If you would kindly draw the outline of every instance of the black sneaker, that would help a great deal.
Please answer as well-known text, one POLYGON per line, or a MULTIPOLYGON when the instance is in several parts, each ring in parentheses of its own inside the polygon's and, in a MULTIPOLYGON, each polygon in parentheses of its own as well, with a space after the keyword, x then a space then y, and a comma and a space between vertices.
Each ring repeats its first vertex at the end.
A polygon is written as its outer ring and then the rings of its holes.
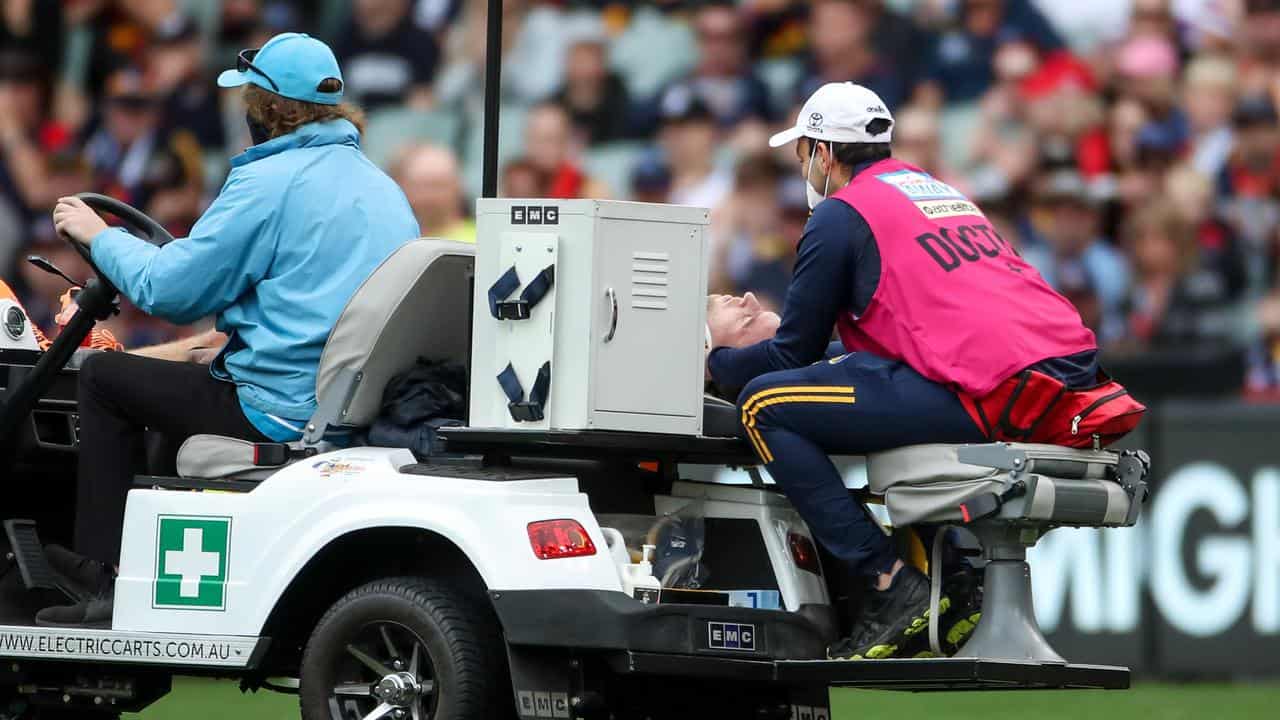
POLYGON ((941 653, 934 652, 930 644, 926 623, 923 629, 912 637, 897 653, 897 657, 921 659, 954 656, 972 634, 981 616, 981 575, 970 568, 953 573, 943 580, 943 595, 949 602, 940 602, 940 608, 945 608, 939 615, 939 642, 941 653))
POLYGON ((110 587, 113 579, 113 572, 101 562, 76 553, 60 545, 50 544, 45 547, 45 556, 51 568, 64 580, 66 589, 79 600, 85 600, 101 594, 110 587))
POLYGON ((981 617, 982 590, 980 574, 971 568, 955 573, 943 581, 943 591, 952 601, 950 609, 941 615, 939 621, 939 642, 944 654, 949 657, 955 655, 973 633, 981 617))
POLYGON ((38 612, 35 617, 35 621, 38 626, 53 627, 70 627, 108 629, 112 626, 114 583, 112 582, 110 587, 105 591, 73 605, 49 607, 38 612))
MULTIPOLYGON (((881 591, 870 591, 864 601, 861 616, 854 624, 855 631, 850 637, 828 647, 828 658, 844 660, 881 659, 895 657, 915 637, 927 630, 930 599, 930 584, 928 578, 912 566, 904 565, 894 577, 888 589, 881 591)), ((945 614, 951 603, 945 595, 940 599, 939 610, 945 614)))

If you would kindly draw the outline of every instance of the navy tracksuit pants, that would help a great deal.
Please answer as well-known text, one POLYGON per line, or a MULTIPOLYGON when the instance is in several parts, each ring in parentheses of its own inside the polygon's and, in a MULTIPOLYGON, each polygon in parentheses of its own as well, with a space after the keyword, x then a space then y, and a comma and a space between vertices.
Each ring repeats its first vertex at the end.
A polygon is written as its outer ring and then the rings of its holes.
POLYGON ((767 470, 794 505, 818 540, 854 573, 872 575, 890 570, 897 558, 891 542, 862 507, 851 496, 829 455, 862 454, 906 445, 937 442, 982 442, 986 440, 952 391, 925 378, 905 364, 866 353, 853 353, 828 359, 803 368, 767 373, 752 380, 741 392, 738 403, 744 431, 767 470))

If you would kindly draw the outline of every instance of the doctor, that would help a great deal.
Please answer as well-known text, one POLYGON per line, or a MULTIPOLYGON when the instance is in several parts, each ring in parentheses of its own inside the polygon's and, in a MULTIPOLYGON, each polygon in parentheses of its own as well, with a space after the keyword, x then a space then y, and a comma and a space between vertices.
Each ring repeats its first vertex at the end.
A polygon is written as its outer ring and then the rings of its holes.
POLYGON ((287 33, 275 36, 260 49, 241 51, 236 68, 223 72, 218 81, 221 87, 243 86, 252 146, 231 160, 232 170, 221 191, 187 237, 158 248, 104 222, 77 198, 61 198, 52 214, 57 231, 90 247, 95 264, 141 310, 183 325, 211 315, 228 339, 209 366, 112 352, 87 359, 79 375, 80 447, 74 554, 63 551, 49 555, 56 568, 95 596, 77 605, 44 609, 36 618, 41 625, 110 626, 125 504, 144 429, 158 431, 177 441, 204 432, 261 442, 295 440, 316 406, 316 375, 322 348, 335 321, 354 291, 395 248, 419 235, 419 227, 400 187, 363 156, 359 143, 363 115, 343 102, 342 74, 330 47, 306 34, 287 33))
MULTIPOLYGON (((1001 238, 973 202, 920 169, 891 158, 892 116, 876 93, 852 83, 830 83, 819 88, 805 103, 795 125, 770 139, 774 147, 794 142, 799 169, 806 179, 813 212, 798 243, 796 264, 776 335, 750 345, 759 324, 743 322, 741 308, 725 300, 709 306, 709 375, 723 389, 738 389, 741 423, 759 458, 827 549, 871 585, 850 637, 828 648, 832 658, 881 658, 895 656, 926 621, 930 586, 924 574, 900 561, 889 539, 850 495, 828 454, 858 454, 911 444, 981 442, 999 437, 972 411, 1025 370, 1069 390, 1099 385, 1095 340, 1072 305, 1055 291, 1001 238), (847 354, 824 360, 834 327, 847 354)), ((1061 425, 1056 416, 1044 429, 1061 425)))

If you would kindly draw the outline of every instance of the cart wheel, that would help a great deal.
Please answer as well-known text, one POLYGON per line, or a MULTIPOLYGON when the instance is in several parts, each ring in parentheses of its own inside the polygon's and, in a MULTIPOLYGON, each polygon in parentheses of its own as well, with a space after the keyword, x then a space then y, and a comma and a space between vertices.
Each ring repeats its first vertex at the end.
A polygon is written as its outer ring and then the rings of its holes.
POLYGON ((354 590, 336 602, 318 623, 304 651, 300 675, 300 703, 303 720, 478 720, 501 716, 504 709, 513 707, 510 690, 503 682, 506 676, 503 657, 494 632, 496 620, 486 618, 484 610, 458 592, 427 579, 406 577, 377 580, 354 590))

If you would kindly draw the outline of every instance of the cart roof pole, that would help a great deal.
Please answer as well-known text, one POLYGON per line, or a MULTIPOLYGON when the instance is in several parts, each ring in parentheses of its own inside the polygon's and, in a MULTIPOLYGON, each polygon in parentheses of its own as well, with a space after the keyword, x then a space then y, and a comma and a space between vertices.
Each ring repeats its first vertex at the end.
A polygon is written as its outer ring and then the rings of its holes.
POLYGON ((497 196, 500 98, 502 51, 502 28, 503 0, 488 0, 484 92, 482 198, 493 198, 497 196))

